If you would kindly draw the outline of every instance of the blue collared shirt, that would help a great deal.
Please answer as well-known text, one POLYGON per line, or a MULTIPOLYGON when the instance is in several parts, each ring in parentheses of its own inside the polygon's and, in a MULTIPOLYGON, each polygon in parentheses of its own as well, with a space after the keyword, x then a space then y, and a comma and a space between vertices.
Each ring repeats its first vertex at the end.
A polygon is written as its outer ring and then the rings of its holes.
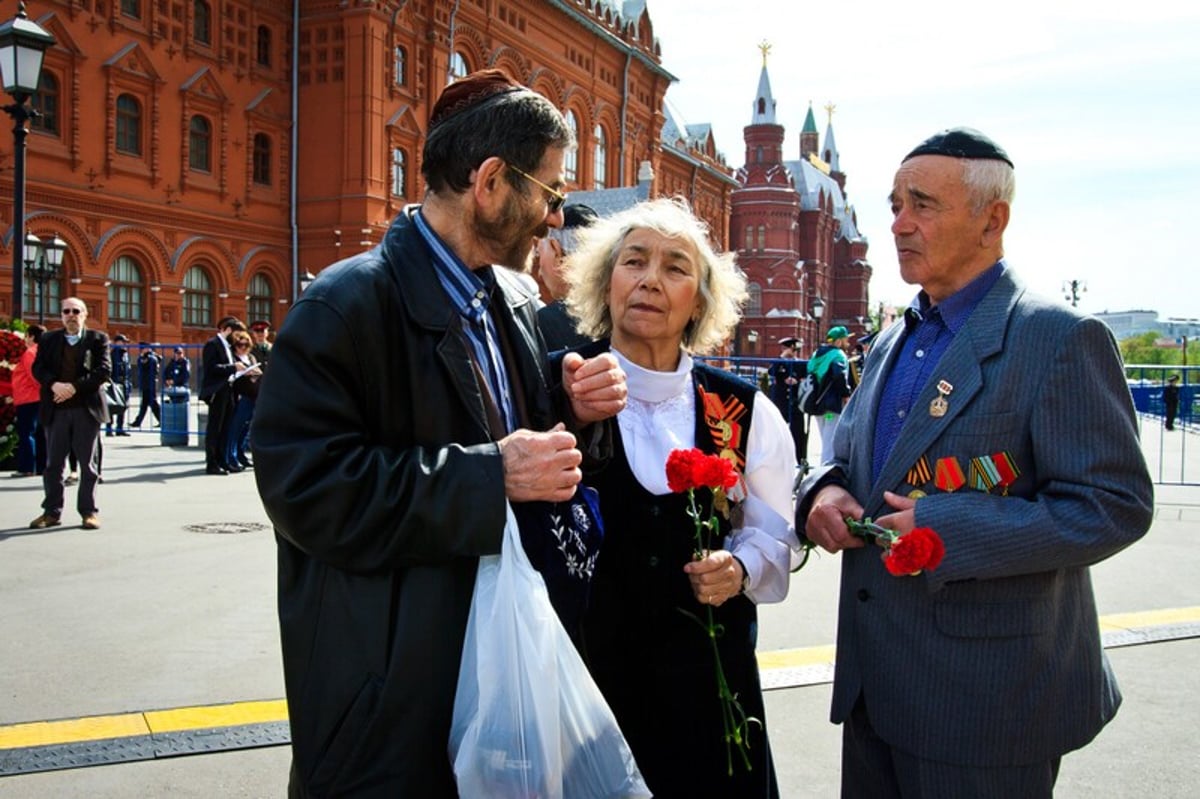
POLYGON ((489 305, 496 279, 490 265, 473 271, 446 245, 430 227, 419 210, 412 216, 417 229, 429 247, 437 276, 451 302, 458 310, 464 321, 462 328, 476 361, 482 368, 489 382, 491 393, 504 418, 506 429, 499 434, 505 434, 517 429, 516 419, 507 372, 501 357, 495 323, 489 311, 489 305))
POLYGON ((924 387, 935 374, 935 369, 956 335, 963 327, 976 307, 1007 268, 1002 258, 967 285, 937 305, 932 305, 927 294, 921 290, 907 312, 905 340, 885 383, 875 421, 872 467, 872 480, 877 479, 900 434, 902 428, 924 387))

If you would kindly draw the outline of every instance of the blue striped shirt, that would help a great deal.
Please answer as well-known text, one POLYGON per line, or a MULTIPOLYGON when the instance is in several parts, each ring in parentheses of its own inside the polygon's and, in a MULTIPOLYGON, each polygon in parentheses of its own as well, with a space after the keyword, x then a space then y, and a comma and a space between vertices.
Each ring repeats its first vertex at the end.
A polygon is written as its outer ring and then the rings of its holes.
POLYGON ((1007 267, 1004 261, 1000 260, 960 290, 937 305, 932 305, 927 294, 921 291, 905 316, 907 331, 900 351, 886 380, 875 419, 872 479, 878 477, 900 434, 904 423, 913 410, 918 398, 956 334, 963 328, 971 314, 1007 267))
POLYGON ((518 428, 507 372, 501 355, 495 323, 489 311, 489 304, 496 281, 491 265, 472 270, 433 232, 419 210, 412 216, 417 229, 429 247, 437 276, 452 304, 456 307, 464 322, 462 328, 476 361, 488 379, 491 394, 500 410, 507 430, 497 432, 501 436, 518 428))

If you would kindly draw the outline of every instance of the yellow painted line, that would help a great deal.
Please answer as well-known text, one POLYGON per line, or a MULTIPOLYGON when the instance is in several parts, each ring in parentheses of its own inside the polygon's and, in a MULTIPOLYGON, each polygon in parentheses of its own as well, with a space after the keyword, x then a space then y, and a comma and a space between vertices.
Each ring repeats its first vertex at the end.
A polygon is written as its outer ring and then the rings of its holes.
MULTIPOLYGON (((199 706, 62 720, 0 725, 0 751, 46 745, 59 745, 89 741, 287 721, 286 700, 274 699, 206 706, 199 706)), ((1200 606, 1106 615, 1100 618, 1101 632, 1107 632, 1200 622, 1200 606)), ((757 656, 760 667, 764 671, 834 663, 836 651, 833 644, 759 652, 757 656)))
POLYGON ((66 720, 25 723, 8 726, 0 726, 0 750, 55 744, 63 744, 105 739, 148 735, 150 731, 141 712, 128 714, 86 717, 66 720))
POLYGON ((834 663, 836 647, 832 645, 778 650, 757 653, 757 660, 761 670, 768 670, 834 663))
POLYGON ((1200 621, 1200 606, 1106 615, 1100 618, 1100 626, 1101 632, 1108 632, 1128 629, 1170 625, 1200 621))
POLYGON ((161 733, 214 728, 281 721, 287 719, 286 700, 278 699, 210 706, 201 706, 146 712, 145 717, 152 733, 161 733))

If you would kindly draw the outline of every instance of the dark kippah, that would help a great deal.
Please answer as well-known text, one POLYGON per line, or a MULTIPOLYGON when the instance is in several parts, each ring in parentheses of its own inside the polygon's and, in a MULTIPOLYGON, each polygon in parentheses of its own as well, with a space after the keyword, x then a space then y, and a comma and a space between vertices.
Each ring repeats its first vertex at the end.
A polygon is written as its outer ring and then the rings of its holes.
POLYGON ((920 155, 938 155, 971 159, 1002 160, 1014 167, 1012 160, 1000 146, 979 131, 968 127, 957 127, 938 132, 924 141, 904 157, 903 162, 920 155))
POLYGON ((524 88, 498 69, 488 69, 472 73, 448 85, 443 91, 432 110, 428 127, 433 128, 450 117, 500 94, 518 91, 524 88))

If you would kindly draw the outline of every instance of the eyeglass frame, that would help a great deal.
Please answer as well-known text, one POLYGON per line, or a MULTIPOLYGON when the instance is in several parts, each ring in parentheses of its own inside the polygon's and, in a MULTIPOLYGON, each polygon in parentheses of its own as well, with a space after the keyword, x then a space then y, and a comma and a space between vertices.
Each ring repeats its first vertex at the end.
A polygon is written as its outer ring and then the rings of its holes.
POLYGON ((84 313, 84 310, 80 308, 75 308, 65 308, 61 309, 61 315, 80 315, 84 313))
POLYGON ((550 196, 547 200, 547 207, 550 214, 556 213, 562 209, 568 199, 567 194, 553 188, 529 174, 510 164, 506 164, 507 168, 521 176, 529 180, 547 192, 550 196))

